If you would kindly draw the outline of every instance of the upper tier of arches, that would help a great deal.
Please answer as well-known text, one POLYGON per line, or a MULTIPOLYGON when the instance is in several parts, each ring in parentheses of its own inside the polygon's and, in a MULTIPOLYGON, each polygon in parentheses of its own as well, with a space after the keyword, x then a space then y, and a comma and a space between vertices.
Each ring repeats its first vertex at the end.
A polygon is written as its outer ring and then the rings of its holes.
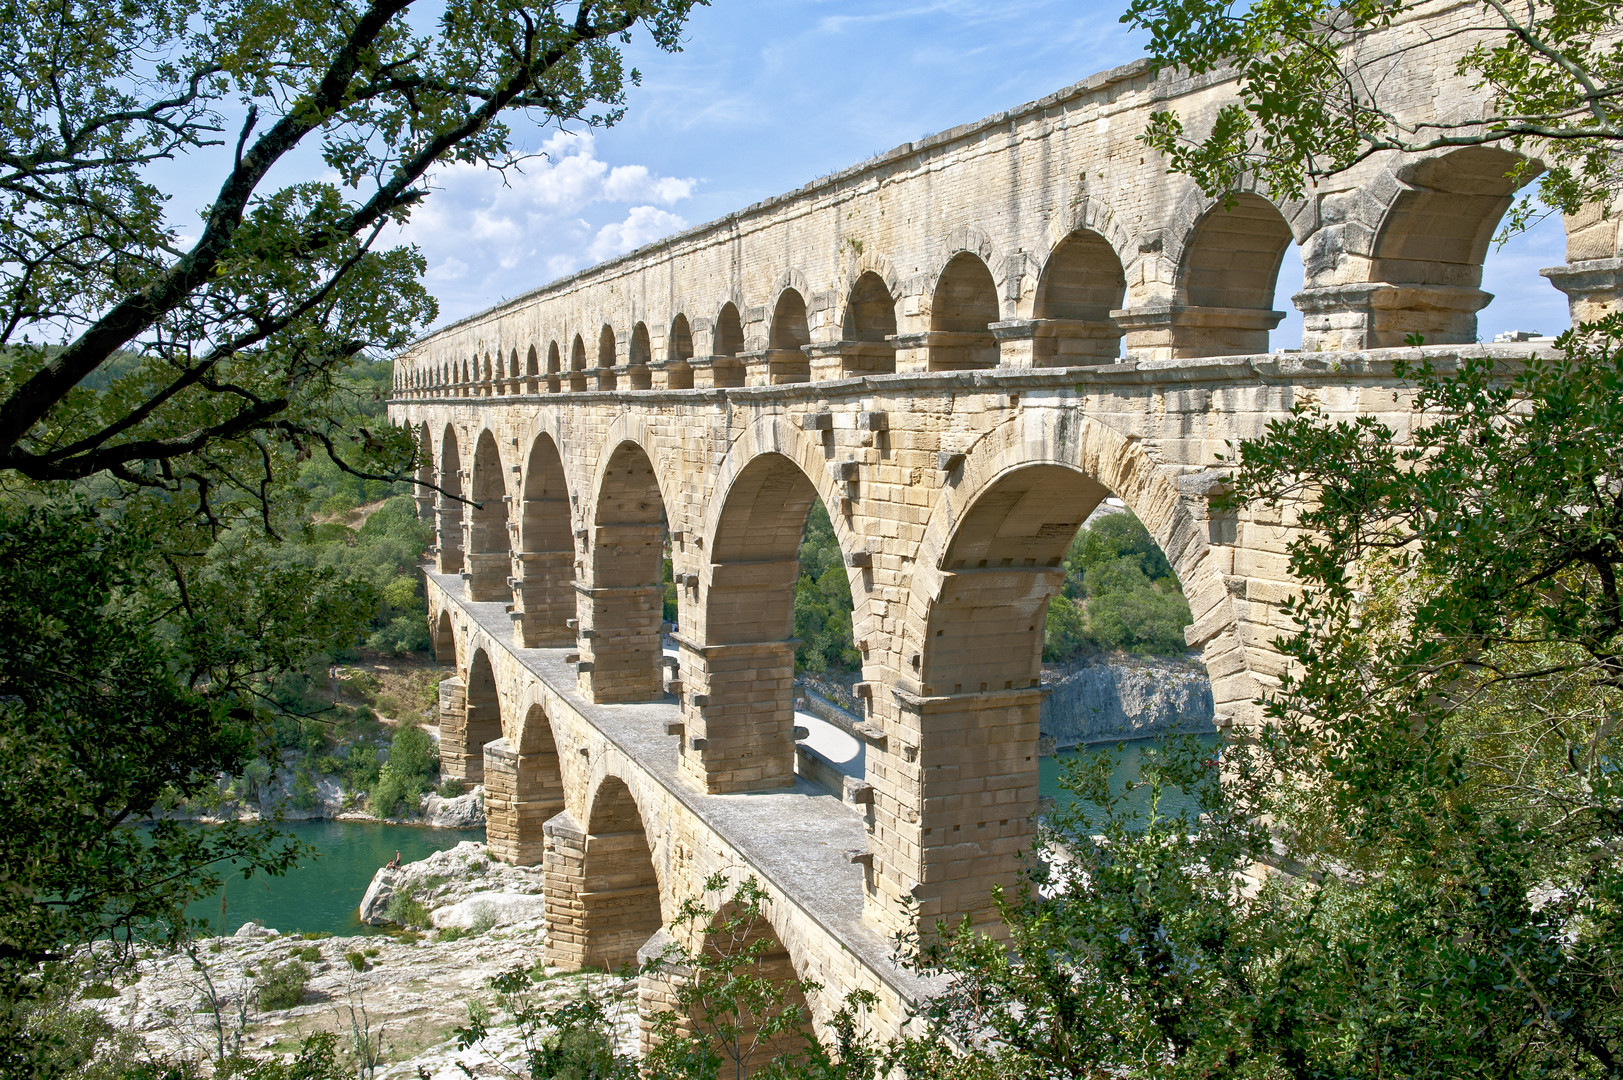
MULTIPOLYGON (((637 302, 638 288, 610 289, 605 295, 617 310, 579 309, 598 293, 588 290, 537 299, 527 339, 462 352, 456 343, 470 336, 454 327, 421 343, 397 366, 396 391, 407 397, 565 393, 592 390, 660 390, 778 384, 883 373, 1111 363, 1126 354, 1151 359, 1266 353, 1270 332, 1284 316, 1276 291, 1285 259, 1299 252, 1305 263, 1304 290, 1289 299, 1306 314, 1308 349, 1397 346, 1416 333, 1433 345, 1474 342, 1477 311, 1492 298, 1479 288, 1490 239, 1524 177, 1511 175, 1520 158, 1504 150, 1476 147, 1394 164, 1359 191, 1341 223, 1254 191, 1219 202, 1190 189, 1167 225, 1130 227, 1096 194, 1080 197, 1055 218, 1045 250, 1011 250, 971 224, 953 228, 916 273, 902 278, 884 253, 859 249, 860 258, 841 261, 838 280, 815 281, 793 266, 755 296, 737 281, 710 302, 667 288, 662 302, 637 302)), ((497 337, 515 332, 496 314, 497 337)))

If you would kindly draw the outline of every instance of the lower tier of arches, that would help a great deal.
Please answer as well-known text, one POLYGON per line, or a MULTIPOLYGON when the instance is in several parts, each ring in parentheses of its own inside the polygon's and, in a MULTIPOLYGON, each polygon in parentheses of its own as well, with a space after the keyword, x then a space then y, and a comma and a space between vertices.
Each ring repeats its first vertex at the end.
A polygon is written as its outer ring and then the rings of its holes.
MULTIPOLYGON (((513 644, 512 619, 502 604, 466 600, 460 578, 428 571, 427 589, 437 655, 460 673, 441 685, 442 768, 458 777, 483 779, 491 854, 506 861, 545 868, 548 963, 569 969, 632 967, 669 941, 668 928, 684 902, 694 898, 718 909, 728 897, 704 892, 705 881, 719 872, 735 885, 753 877, 764 889, 779 972, 821 987, 805 1004, 820 1029, 851 991, 866 990, 879 1000, 870 1021, 879 1034, 895 1033, 925 991, 924 984, 896 964, 891 940, 864 920, 864 866, 851 855, 867 845, 862 817, 847 803, 802 780, 783 790, 739 796, 705 794, 679 773, 680 707, 674 702, 593 705, 579 693, 575 668, 564 649, 526 649, 513 644)), ((671 989, 647 975, 639 999, 644 1011, 668 1006, 671 989)))

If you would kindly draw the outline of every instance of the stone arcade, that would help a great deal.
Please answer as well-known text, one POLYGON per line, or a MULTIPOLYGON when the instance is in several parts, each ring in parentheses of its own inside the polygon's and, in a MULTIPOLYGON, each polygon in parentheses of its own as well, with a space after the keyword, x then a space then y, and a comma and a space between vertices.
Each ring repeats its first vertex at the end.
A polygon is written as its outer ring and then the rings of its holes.
MULTIPOLYGON (((420 433, 424 478, 465 499, 419 496, 439 535, 427 586, 437 653, 459 673, 441 686, 444 770, 486 783, 490 847, 502 859, 545 866, 552 963, 619 967, 662 940, 661 925, 719 869, 765 885, 780 966, 825 987, 809 1004, 819 1023, 855 988, 877 993, 879 1027, 892 1030, 923 988, 891 960, 891 937, 914 917, 987 919, 991 885, 1011 880, 1034 828, 1042 621, 1069 538, 1106 494, 1120 496, 1159 540, 1187 592, 1222 727, 1256 723, 1255 698, 1278 677, 1289 518, 1212 513, 1220 453, 1296 405, 1315 403, 1333 416, 1374 413, 1403 433, 1413 417, 1391 362, 1412 332, 1439 363, 1469 353, 1524 357, 1527 347, 1474 346, 1483 256, 1512 195, 1509 153, 1478 147, 1418 158, 1381 156, 1294 203, 1249 191, 1227 210, 1159 166, 1135 140, 1152 110, 1173 106, 1196 125, 1229 98, 1224 78, 1178 79, 1136 63, 1024 107, 940 134, 551 285, 423 338, 398 363, 391 418, 420 433), (797 547, 812 499, 828 508, 846 560, 863 663, 865 773, 828 791, 796 773, 792 619, 797 547), (1293 239, 1306 263, 1304 351, 1267 355, 1277 271, 1293 239), (663 656, 661 565, 668 541, 679 597, 674 663, 663 656)), ((1617 215, 1568 219, 1568 264, 1544 271, 1582 318, 1617 308, 1622 273, 1617 215)), ((1444 37, 1405 56, 1415 120, 1474 97, 1448 54, 1468 41, 1444 37)), ((1391 29, 1417 39, 1448 27, 1470 9, 1440 5, 1391 29)), ((659 1008, 670 988, 645 982, 644 1006, 659 1008)))

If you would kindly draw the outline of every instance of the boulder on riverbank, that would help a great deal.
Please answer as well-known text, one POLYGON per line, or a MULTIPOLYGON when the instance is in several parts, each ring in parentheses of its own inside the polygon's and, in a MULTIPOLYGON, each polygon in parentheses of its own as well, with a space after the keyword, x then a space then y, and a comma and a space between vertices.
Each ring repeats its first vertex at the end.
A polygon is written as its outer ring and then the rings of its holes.
POLYGON ((483 827, 486 822, 483 804, 483 786, 477 786, 465 794, 452 798, 445 798, 435 793, 430 793, 422 797, 420 807, 423 823, 433 827, 463 829, 483 827))
POLYGON ((360 921, 377 926, 414 922, 425 928, 485 929, 492 927, 518 927, 533 924, 538 931, 542 923, 543 874, 540 867, 515 867, 491 860, 485 844, 468 840, 392 871, 386 867, 377 871, 358 909, 360 921))
POLYGON ((1186 733, 1215 732, 1213 698, 1207 672, 1197 663, 1184 660, 1124 655, 1090 659, 1044 669, 1043 684, 1050 691, 1041 708, 1040 732, 1060 749, 1081 745, 1186 733))

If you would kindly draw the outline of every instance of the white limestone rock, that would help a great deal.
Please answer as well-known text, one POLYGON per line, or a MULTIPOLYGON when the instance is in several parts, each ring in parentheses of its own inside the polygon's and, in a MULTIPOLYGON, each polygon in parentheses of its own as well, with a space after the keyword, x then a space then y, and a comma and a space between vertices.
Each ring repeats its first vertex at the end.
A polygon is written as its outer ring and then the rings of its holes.
POLYGON ((376 872, 358 908, 358 919, 366 925, 379 926, 388 925, 390 921, 385 914, 388 905, 395 894, 395 884, 401 874, 400 870, 392 870, 385 867, 376 872))
POLYGON ((359 908, 359 919, 371 925, 388 925, 387 910, 394 896, 406 896, 424 905, 434 926, 467 929, 478 927, 515 925, 540 919, 544 877, 540 867, 513 867, 492 860, 484 843, 468 840, 395 870, 378 870, 359 908), (458 907, 469 901, 489 903, 494 921, 481 920, 473 905, 455 914, 439 915, 442 910, 458 907))
POLYGON ((482 827, 486 822, 483 804, 483 786, 477 786, 463 795, 448 800, 434 793, 426 794, 421 801, 421 812, 426 824, 436 827, 465 829, 482 827))
POLYGON ((434 910, 431 916, 432 925, 437 929, 452 928, 464 930, 513 926, 518 924, 533 923, 539 924, 545 918, 544 899, 541 895, 501 892, 497 893, 480 893, 468 899, 434 910))
POLYGON ((280 932, 272 928, 266 928, 253 920, 242 925, 233 936, 237 938, 252 939, 261 939, 276 938, 280 936, 280 932))
POLYGON ((1059 748, 1180 733, 1215 732, 1213 699, 1209 679, 1199 663, 1149 657, 1114 657, 1102 660, 1090 660, 1044 671, 1044 686, 1051 691, 1041 707, 1040 731, 1059 748))

